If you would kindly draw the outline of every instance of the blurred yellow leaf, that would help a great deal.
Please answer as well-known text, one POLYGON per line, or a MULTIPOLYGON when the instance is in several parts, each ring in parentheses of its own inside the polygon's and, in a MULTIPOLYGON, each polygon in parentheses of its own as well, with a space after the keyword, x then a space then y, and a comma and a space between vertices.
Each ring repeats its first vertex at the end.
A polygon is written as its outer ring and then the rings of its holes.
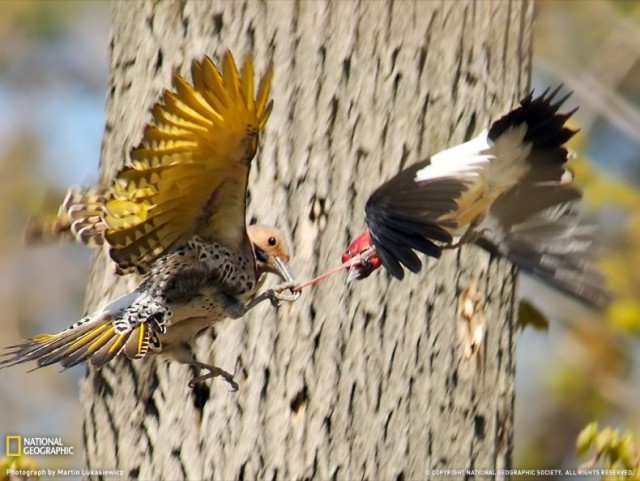
POLYGON ((598 424, 596 420, 587 425, 579 434, 576 443, 576 448, 579 455, 584 455, 591 447, 595 439, 598 429, 598 424))
POLYGON ((627 432, 623 437, 620 444, 620 451, 621 459, 625 466, 630 469, 634 467, 640 466, 640 461, 637 447, 630 432, 627 432))

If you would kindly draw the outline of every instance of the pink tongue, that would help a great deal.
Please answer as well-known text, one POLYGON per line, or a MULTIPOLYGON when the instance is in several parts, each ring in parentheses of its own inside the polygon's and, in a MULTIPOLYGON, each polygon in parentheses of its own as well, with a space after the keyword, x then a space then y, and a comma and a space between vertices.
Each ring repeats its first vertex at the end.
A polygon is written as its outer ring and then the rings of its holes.
POLYGON ((339 266, 324 273, 308 281, 299 284, 295 286, 292 290, 294 292, 299 292, 303 289, 329 277, 330 276, 335 273, 342 270, 351 268, 354 265, 362 261, 358 256, 356 256, 348 260, 339 266))

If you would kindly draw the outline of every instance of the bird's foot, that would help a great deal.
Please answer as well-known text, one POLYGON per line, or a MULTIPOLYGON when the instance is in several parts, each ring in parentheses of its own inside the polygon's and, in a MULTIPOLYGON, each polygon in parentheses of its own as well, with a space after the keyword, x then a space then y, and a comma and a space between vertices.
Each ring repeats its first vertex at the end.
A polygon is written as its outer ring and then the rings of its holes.
POLYGON ((447 250, 459 248, 463 245, 474 243, 480 239, 489 229, 476 230, 470 226, 458 240, 457 242, 452 243, 442 246, 442 250, 447 250))
POLYGON ((459 238, 458 241, 447 244, 441 247, 443 251, 444 250, 451 250, 456 249, 462 246, 463 245, 473 242, 475 239, 472 238, 472 236, 468 236, 468 230, 464 235, 459 238))
POLYGON ((233 375, 221 368, 194 361, 195 362, 190 363, 199 369, 205 369, 209 371, 208 373, 194 377, 189 381, 188 386, 193 389, 197 384, 216 377, 221 377, 230 384, 232 391, 237 391, 239 387, 235 381, 233 375))
POLYGON ((251 300, 246 306, 247 311, 251 309, 260 303, 268 299, 274 307, 279 307, 282 302, 294 302, 299 298, 301 293, 298 291, 292 291, 297 284, 296 282, 287 282, 266 290, 251 300), (285 293, 288 289, 289 293, 285 293))
POLYGON ((455 249, 460 247, 463 245, 476 242, 488 229, 475 230, 482 223, 484 216, 478 216, 471 222, 469 224, 466 230, 458 240, 457 242, 446 245, 441 248, 444 249, 455 249))
POLYGON ((297 282, 292 281, 280 284, 266 291, 269 292, 269 298, 272 304, 276 307, 282 302, 294 302, 300 297, 301 293, 300 291, 294 291, 293 289, 297 286, 297 282), (284 292, 288 290, 288 293, 284 292))

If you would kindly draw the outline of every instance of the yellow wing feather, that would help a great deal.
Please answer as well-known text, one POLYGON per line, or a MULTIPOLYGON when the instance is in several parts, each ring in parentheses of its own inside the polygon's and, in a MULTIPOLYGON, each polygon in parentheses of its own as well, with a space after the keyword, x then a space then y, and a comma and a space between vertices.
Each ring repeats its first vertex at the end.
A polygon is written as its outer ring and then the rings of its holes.
POLYGON ((273 103, 269 102, 267 103, 269 95, 273 73, 272 65, 270 64, 269 68, 260 83, 256 100, 256 112, 258 112, 259 128, 264 127, 271 111, 273 103))
POLYGON ((25 230, 25 241, 30 244, 60 240, 71 240, 75 239, 85 244, 92 246, 101 245, 104 239, 103 234, 106 227, 102 221, 103 209, 107 192, 105 188, 95 187, 70 187, 64 200, 55 216, 43 216, 30 220, 25 230))
POLYGON ((152 109, 153 121, 145 130, 141 144, 131 152, 130 163, 117 174, 104 208, 105 238, 110 245, 112 258, 123 268, 135 267, 142 270, 178 243, 197 235, 206 236, 233 248, 244 241, 247 181, 251 162, 257 148, 258 136, 269 116, 271 105, 268 101, 272 72, 271 66, 262 80, 254 99, 254 73, 252 59, 246 58, 240 75, 231 54, 227 53, 224 58, 222 75, 209 57, 192 63, 193 85, 177 74, 174 78, 175 92, 165 92, 162 101, 152 109))
POLYGON ((252 62, 250 58, 246 58, 242 70, 242 74, 241 78, 242 82, 242 90, 244 97, 244 102, 249 110, 255 110, 255 102, 254 97, 253 82, 252 80, 254 76, 253 66, 252 62))
POLYGON ((245 58, 240 75, 231 54, 227 53, 224 58, 221 72, 209 58, 191 63, 193 85, 179 75, 174 76, 175 92, 165 92, 162 99, 152 109, 152 122, 145 128, 142 141, 130 154, 130 162, 119 171, 110 188, 94 187, 71 188, 56 218, 34 219, 25 233, 25 238, 32 242, 74 237, 81 242, 91 245, 110 244, 112 256, 121 269, 136 268, 141 272, 157 258, 167 253, 175 245, 195 235, 207 236, 232 248, 244 241, 246 189, 250 165, 257 148, 259 133, 270 115, 272 103, 268 101, 272 75, 271 64, 255 92, 254 87, 254 71, 252 58, 245 58))

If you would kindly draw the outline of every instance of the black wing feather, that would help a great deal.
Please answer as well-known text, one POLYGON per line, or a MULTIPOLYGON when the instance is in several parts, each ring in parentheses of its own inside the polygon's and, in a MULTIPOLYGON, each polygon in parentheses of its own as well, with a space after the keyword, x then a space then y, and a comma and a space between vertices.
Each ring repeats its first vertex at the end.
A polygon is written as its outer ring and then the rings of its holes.
POLYGON ((382 263, 390 274, 400 280, 404 279, 404 271, 402 266, 398 260, 398 257, 392 254, 386 250, 383 244, 376 243, 374 237, 374 244, 376 247, 376 252, 380 259, 382 263))
POLYGON ((422 263, 413 251, 418 251, 432 257, 440 257, 441 249, 435 242, 450 243, 453 237, 445 228, 454 226, 452 222, 440 220, 443 216, 457 208, 456 200, 466 188, 465 184, 452 177, 419 182, 415 182, 417 172, 431 163, 428 159, 406 168, 377 189, 370 197, 365 208, 366 219, 373 243, 382 263, 391 275, 399 279, 404 277, 403 266, 415 273, 421 269, 422 263))

